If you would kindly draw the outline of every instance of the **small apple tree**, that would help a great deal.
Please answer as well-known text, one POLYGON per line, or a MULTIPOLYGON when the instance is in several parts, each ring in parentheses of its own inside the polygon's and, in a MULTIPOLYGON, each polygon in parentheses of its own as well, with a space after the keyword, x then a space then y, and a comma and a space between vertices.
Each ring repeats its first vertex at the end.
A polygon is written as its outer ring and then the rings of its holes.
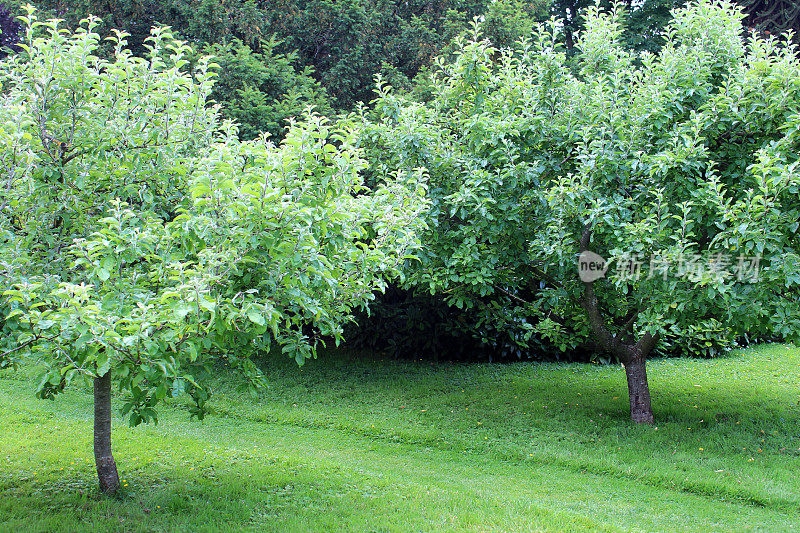
POLYGON ((46 368, 35 391, 40 398, 52 398, 81 376, 94 383, 94 452, 101 491, 116 493, 120 483, 111 448, 111 382, 116 378, 124 398, 123 412, 132 425, 157 420, 155 406, 164 399, 186 393, 195 401, 190 414, 203 418, 212 390, 202 382, 217 357, 242 371, 252 392, 264 379, 251 357, 274 344, 301 363, 327 340, 338 342, 354 308, 366 306, 414 247, 424 205, 424 175, 399 172, 372 191, 363 190, 360 172, 366 167, 347 122, 334 125, 312 113, 292 126, 280 147, 263 138, 241 143, 235 124, 218 122, 217 109, 206 102, 213 83, 213 62, 204 57, 190 73, 183 57, 190 49, 163 29, 152 30, 149 59, 132 58, 121 32, 111 38, 116 50, 109 60, 96 55, 100 40, 91 17, 74 33, 58 28, 58 21, 38 22, 31 8, 23 22, 27 37, 21 54, 0 64, 3 91, 0 97, 0 162, 3 166, 2 229, 4 233, 2 275, 8 288, 2 328, 16 342, 0 359, 8 360, 25 349, 46 368))

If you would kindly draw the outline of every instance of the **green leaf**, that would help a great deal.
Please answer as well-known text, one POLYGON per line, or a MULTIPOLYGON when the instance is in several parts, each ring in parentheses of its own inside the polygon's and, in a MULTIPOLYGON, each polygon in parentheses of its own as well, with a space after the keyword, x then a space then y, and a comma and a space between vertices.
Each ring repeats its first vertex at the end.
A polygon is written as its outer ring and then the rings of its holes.
POLYGON ((247 318, 252 322, 260 326, 266 325, 266 321, 262 313, 255 309, 251 307, 246 313, 247 318))
POLYGON ((96 366, 97 370, 97 375, 101 377, 105 375, 109 370, 111 365, 111 361, 106 352, 97 354, 96 366))

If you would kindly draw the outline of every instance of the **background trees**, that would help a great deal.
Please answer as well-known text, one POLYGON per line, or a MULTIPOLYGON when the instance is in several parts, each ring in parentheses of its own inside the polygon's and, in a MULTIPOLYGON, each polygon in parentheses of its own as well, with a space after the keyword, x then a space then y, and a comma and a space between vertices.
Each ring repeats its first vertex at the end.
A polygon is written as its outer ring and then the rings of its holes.
MULTIPOLYGON (((260 56, 249 57, 248 63, 257 70, 270 69, 272 62, 296 53, 297 63, 293 65, 297 81, 288 83, 304 86, 306 76, 311 72, 327 91, 336 109, 350 109, 357 101, 371 101, 375 74, 379 72, 393 72, 407 84, 472 18, 482 13, 487 4, 486 0, 407 1, 391 0, 382 1, 362 0, 333 1, 329 0, 287 0, 265 2, 204 0, 198 3, 179 0, 166 2, 126 1, 115 5, 90 3, 79 0, 61 1, 43 0, 40 5, 48 14, 64 18, 72 26, 91 11, 103 21, 102 31, 118 28, 129 31, 132 52, 137 56, 145 53, 144 42, 153 24, 167 24, 178 34, 198 45, 227 45, 240 41, 232 46, 240 50, 247 46, 260 56)), ((267 100, 287 98, 285 94, 276 95, 268 90, 263 92, 267 100)), ((242 77, 237 83, 249 83, 249 74, 242 77)), ((258 89, 258 84, 251 84, 251 90, 258 89)), ((320 103, 312 97, 308 103, 320 103)), ((283 77, 292 73, 284 69, 283 77)))
POLYGON ((19 34, 20 26, 19 22, 14 18, 15 14, 4 4, 0 4, 0 59, 7 56, 8 53, 16 50, 16 43, 18 43, 20 38, 19 34))
POLYGON ((776 35, 793 30, 795 43, 800 39, 800 5, 791 0, 739 0, 738 4, 744 8, 746 15, 745 24, 749 27, 754 27, 768 35, 776 35))
POLYGON ((290 118, 302 116, 308 107, 312 107, 318 112, 329 116, 333 113, 327 92, 312 76, 312 68, 299 66, 296 51, 286 54, 275 52, 280 43, 273 39, 260 42, 260 52, 255 52, 239 39, 222 44, 216 44, 206 47, 204 51, 213 55, 220 68, 211 96, 215 101, 223 104, 221 110, 222 116, 238 122, 240 138, 253 139, 261 133, 267 133, 277 140, 283 138, 290 118))
MULTIPOLYGON (((101 18, 101 33, 117 27, 128 32, 131 51, 139 57, 147 53, 144 43, 153 24, 169 24, 174 32, 200 47, 208 45, 207 53, 219 53, 226 79, 220 83, 231 88, 215 93, 243 126, 240 132, 248 138, 263 128, 282 134, 289 118, 305 105, 317 105, 322 112, 350 110, 359 102, 369 103, 373 99, 374 76, 380 72, 397 89, 411 89, 417 75, 431 65, 433 57, 452 51, 451 40, 466 30, 468 22, 477 16, 485 17, 484 32, 496 47, 514 46, 519 37, 530 36, 533 25, 554 16, 564 21, 563 38, 569 56, 575 54, 574 36, 583 26, 582 11, 593 2, 586 0, 489 1, 485 0, 346 0, 285 0, 266 2, 204 0, 200 2, 173 0, 166 2, 128 0, 111 4, 91 3, 80 0, 43 0, 37 5, 49 15, 64 18, 71 27, 90 12, 101 18)), ((670 18, 669 9, 685 3, 677 0, 647 0, 625 4, 631 14, 623 39, 627 47, 657 51, 663 42, 663 27, 670 18)), ((602 2, 604 9, 612 2, 602 2)))
MULTIPOLYGON (((271 107, 266 114, 294 112, 292 100, 283 93, 275 93, 275 87, 307 87, 307 76, 313 76, 325 89, 330 99, 307 95, 305 89, 298 91, 302 100, 324 108, 329 104, 338 110, 351 109, 356 102, 369 102, 373 96, 374 74, 383 73, 396 88, 410 88, 416 75, 430 65, 433 58, 452 49, 448 43, 463 31, 475 15, 485 17, 484 32, 496 47, 514 46, 519 37, 530 36, 533 25, 554 16, 564 22, 560 39, 569 57, 576 53, 575 40, 584 23, 582 12, 595 2, 587 0, 501 0, 493 2, 478 0, 401 1, 397 0, 285 0, 266 2, 236 0, 223 2, 219 0, 154 2, 143 0, 128 0, 111 4, 91 3, 81 0, 41 0, 37 6, 52 16, 64 18, 71 27, 90 12, 102 19, 101 33, 117 27, 130 33, 129 43, 134 55, 145 55, 144 42, 154 24, 169 24, 175 32, 197 45, 232 46, 237 49, 250 48, 255 54, 245 62, 257 71, 269 70, 273 62, 282 63, 283 58, 291 58, 292 69, 281 68, 281 73, 267 90, 245 74, 234 83, 245 84, 271 107)), ((664 28, 671 18, 669 10, 686 5, 686 0, 625 0, 621 4, 629 13, 624 26, 622 41, 627 48, 657 52, 664 42, 664 28)), ((797 7, 790 1, 768 2, 741 0, 737 3, 749 14, 745 25, 779 34, 789 29, 798 29, 797 7)), ((603 9, 610 9, 612 1, 603 0, 600 4, 603 9)), ((11 2, 15 13, 23 2, 11 2)), ((243 113, 238 119, 251 118, 254 114, 243 113)), ((252 124, 254 131, 263 124, 252 124)))

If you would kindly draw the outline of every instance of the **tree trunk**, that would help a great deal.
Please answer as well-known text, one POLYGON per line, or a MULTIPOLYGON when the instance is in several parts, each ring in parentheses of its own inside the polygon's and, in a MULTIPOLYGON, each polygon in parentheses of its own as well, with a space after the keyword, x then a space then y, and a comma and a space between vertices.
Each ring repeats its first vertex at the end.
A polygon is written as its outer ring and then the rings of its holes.
MULTIPOLYGON (((645 333, 636 341, 633 329, 634 322, 639 313, 638 309, 634 309, 626 314, 627 319, 616 334, 612 334, 601 312, 600 306, 593 287, 593 282, 583 282, 584 292, 578 302, 584 310, 590 326, 597 342, 603 349, 615 355, 624 364, 628 385, 631 419, 635 423, 652 424, 654 420, 651 403, 646 371, 646 359, 653 349, 659 338, 659 334, 645 333)), ((581 253, 588 250, 592 232, 591 225, 586 225, 578 245, 581 253)))
POLYGON ((625 368, 628 386, 631 418, 633 422, 637 423, 652 424, 654 420, 652 411, 651 402, 646 370, 646 358, 642 357, 634 357, 624 364, 625 368))
POLYGON ((94 378, 94 451, 97 473, 101 492, 108 494, 115 494, 120 486, 120 482, 115 461, 112 454, 111 443, 111 372, 107 371, 103 377, 94 378))

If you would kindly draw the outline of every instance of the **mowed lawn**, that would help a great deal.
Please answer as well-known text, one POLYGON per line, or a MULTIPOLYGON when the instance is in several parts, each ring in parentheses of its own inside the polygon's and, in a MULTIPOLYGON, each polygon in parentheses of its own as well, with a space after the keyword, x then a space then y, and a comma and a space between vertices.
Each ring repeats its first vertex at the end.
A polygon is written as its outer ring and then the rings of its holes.
POLYGON ((657 425, 638 428, 628 421, 625 375, 621 367, 577 364, 433 364, 331 354, 300 367, 279 357, 265 362, 271 385, 257 400, 235 391, 236 377, 221 370, 211 415, 203 421, 189 421, 185 400, 175 400, 160 409, 159 424, 132 428, 116 417, 114 445, 125 494, 118 500, 98 496, 95 486, 90 389, 77 386, 53 402, 33 398, 31 369, 0 372, 0 531, 235 531, 239 530, 386 531, 800 531, 800 349, 774 345, 745 350, 718 360, 663 359, 648 364, 657 425))

